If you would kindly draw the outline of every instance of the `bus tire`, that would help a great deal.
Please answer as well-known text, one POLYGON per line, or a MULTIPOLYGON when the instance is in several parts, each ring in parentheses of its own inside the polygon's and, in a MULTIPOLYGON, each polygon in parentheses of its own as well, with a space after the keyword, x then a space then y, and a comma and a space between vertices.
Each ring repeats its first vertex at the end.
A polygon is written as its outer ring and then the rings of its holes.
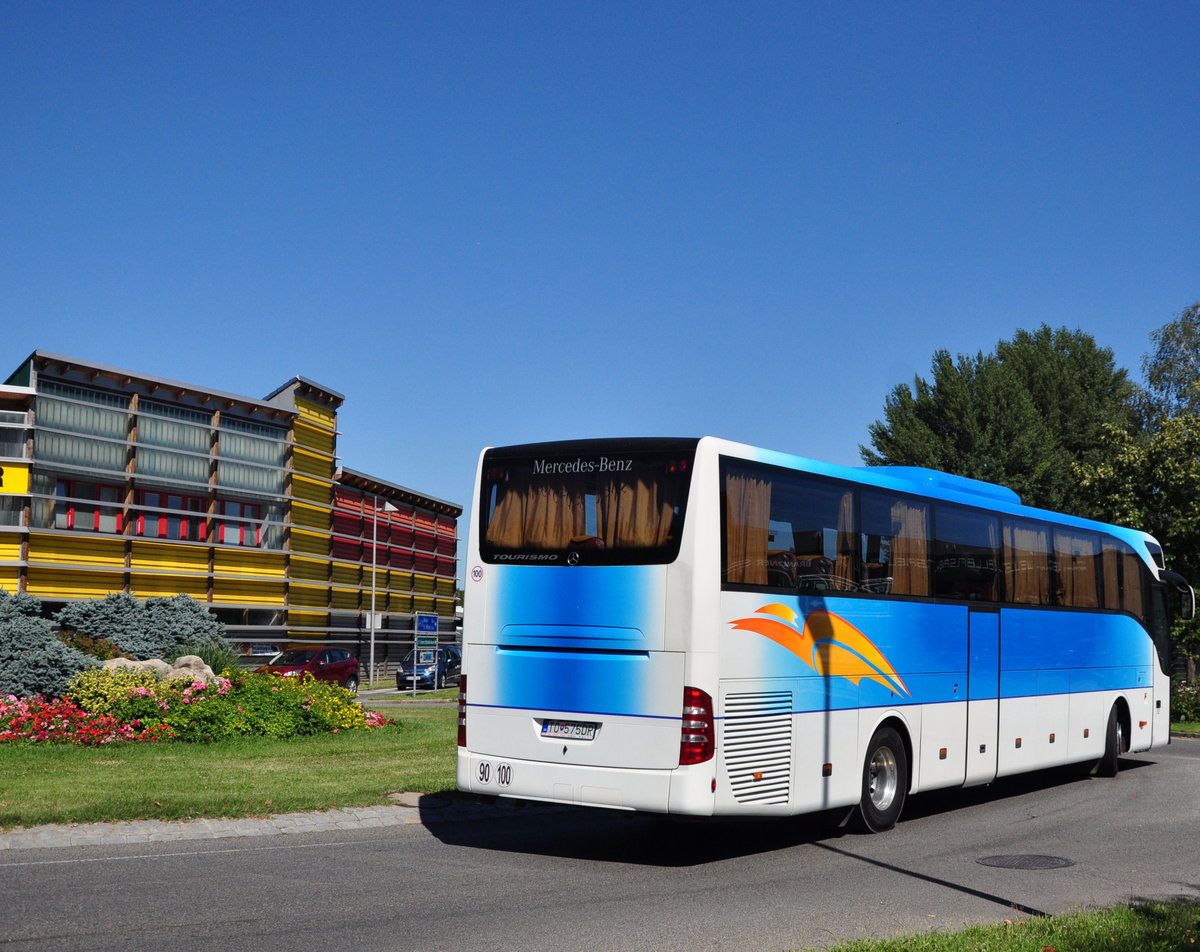
POLYGON ((906 748, 898 732, 892 727, 881 727, 872 737, 864 762, 862 778, 862 792, 859 808, 861 823, 866 830, 875 833, 890 830, 898 820, 905 801, 909 782, 909 768, 906 748))
POLYGON ((1107 724, 1105 750, 1103 755, 1097 763, 1095 769, 1096 775, 1104 777, 1116 777, 1119 772, 1119 759, 1125 748, 1125 738, 1124 725, 1118 710, 1118 705, 1114 704, 1110 711, 1107 724))

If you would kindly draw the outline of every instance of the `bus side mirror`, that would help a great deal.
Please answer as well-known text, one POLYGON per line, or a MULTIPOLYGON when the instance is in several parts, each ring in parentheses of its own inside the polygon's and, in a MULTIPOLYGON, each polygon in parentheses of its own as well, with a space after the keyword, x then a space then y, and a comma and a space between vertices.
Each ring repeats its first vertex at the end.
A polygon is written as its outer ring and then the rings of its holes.
POLYGON ((1173 572, 1163 571, 1162 576, 1164 580, 1172 584, 1179 591, 1181 601, 1180 616, 1183 620, 1192 620, 1195 616, 1195 591, 1183 576, 1173 572))

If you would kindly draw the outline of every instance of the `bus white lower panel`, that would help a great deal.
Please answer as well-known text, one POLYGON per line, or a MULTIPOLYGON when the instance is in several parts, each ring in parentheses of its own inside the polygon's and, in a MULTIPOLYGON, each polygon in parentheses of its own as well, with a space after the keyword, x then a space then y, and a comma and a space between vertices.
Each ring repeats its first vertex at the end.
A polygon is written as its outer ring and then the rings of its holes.
POLYGON ((1124 692, 1087 692, 1001 699, 998 738, 998 776, 1007 776, 1034 770, 1099 759, 1105 751, 1108 717, 1113 705, 1122 702, 1127 706, 1132 723, 1126 740, 1130 751, 1147 750, 1151 736, 1152 692, 1138 689, 1124 692))
POLYGON ((669 769, 678 765, 680 738, 680 717, 640 717, 588 712, 494 708, 470 706, 467 715, 468 747, 472 752, 498 759, 544 762, 555 768, 584 766, 620 769, 669 769))
POLYGON ((664 813, 668 811, 672 781, 672 770, 637 770, 541 762, 479 755, 460 748, 458 752, 457 781, 459 789, 474 793, 564 804, 664 813))

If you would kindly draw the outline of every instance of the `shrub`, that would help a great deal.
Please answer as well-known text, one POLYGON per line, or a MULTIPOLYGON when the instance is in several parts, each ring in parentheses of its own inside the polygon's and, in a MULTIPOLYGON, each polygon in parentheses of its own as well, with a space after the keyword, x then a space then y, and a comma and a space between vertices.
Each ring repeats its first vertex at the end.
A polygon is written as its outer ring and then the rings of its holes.
POLYGON ((347 730, 380 728, 391 722, 378 715, 367 715, 351 693, 336 685, 318 681, 307 675, 300 679, 242 672, 218 679, 215 685, 180 677, 160 682, 153 674, 116 669, 83 672, 72 681, 67 695, 70 701, 98 715, 108 716, 118 723, 161 724, 169 728, 173 737, 188 741, 210 741, 237 735, 259 735, 281 738, 347 730))
POLYGON ((216 673, 238 670, 240 663, 240 655, 223 637, 219 644, 207 643, 203 644, 185 644, 179 646, 162 659, 171 665, 180 657, 187 655, 194 655, 199 657, 216 673))
MULTIPOLYGON (((171 597, 150 597, 145 604, 145 631, 151 634, 164 646, 162 650, 150 657, 168 658, 173 652, 177 652, 174 656, 191 653, 203 656, 203 651, 228 647, 224 634, 224 625, 199 602, 188 595, 181 594, 171 597), (189 651, 177 650, 187 646, 189 651)), ((225 665, 213 670, 224 670, 225 665)))
POLYGON ((75 631, 61 631, 56 635, 60 641, 70 647, 101 662, 124 656, 120 650, 107 639, 96 637, 75 631))
POLYGON ((152 646, 146 639, 144 629, 144 610, 140 602, 133 595, 123 592, 113 592, 100 599, 70 602, 55 615, 55 619, 66 634, 85 635, 93 639, 101 639, 117 647, 122 653, 135 658, 146 658, 158 656, 151 650, 152 646))
POLYGON ((140 688, 157 689, 160 682, 153 672, 140 672, 127 669, 114 669, 94 668, 80 673, 72 679, 64 696, 90 713, 120 717, 130 695, 140 688))
POLYGON ((1172 682, 1172 693, 1170 705, 1170 713, 1172 721, 1200 723, 1200 683, 1190 683, 1182 681, 1172 682))
POLYGON ((63 693, 69 680, 80 671, 95 664, 94 660, 58 640, 49 621, 41 617, 41 602, 36 598, 24 593, 13 595, 0 591, 0 695, 30 696, 39 695, 55 696, 63 693))
POLYGON ((90 638, 94 643, 109 643, 122 654, 136 659, 165 658, 215 649, 225 645, 224 626, 197 601, 186 595, 148 598, 144 605, 130 593, 116 592, 101 598, 69 603, 54 617, 69 639, 90 638))

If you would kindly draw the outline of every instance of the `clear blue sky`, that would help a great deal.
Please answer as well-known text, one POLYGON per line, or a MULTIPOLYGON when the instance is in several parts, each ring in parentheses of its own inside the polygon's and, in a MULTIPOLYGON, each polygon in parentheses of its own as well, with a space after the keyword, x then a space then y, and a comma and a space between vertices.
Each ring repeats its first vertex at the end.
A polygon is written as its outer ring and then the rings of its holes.
POLYGON ((1200 297, 1200 4, 1194 1, 1065 3, 445 2, 142 3, 0 0, 0 380, 37 348, 259 398, 297 373, 345 394, 339 445, 345 465, 467 506, 474 463, 483 445, 584 436, 713 434, 852 465, 892 386, 927 374, 934 349, 973 353, 1040 323, 1087 330, 1138 380, 1151 333, 1200 297))

